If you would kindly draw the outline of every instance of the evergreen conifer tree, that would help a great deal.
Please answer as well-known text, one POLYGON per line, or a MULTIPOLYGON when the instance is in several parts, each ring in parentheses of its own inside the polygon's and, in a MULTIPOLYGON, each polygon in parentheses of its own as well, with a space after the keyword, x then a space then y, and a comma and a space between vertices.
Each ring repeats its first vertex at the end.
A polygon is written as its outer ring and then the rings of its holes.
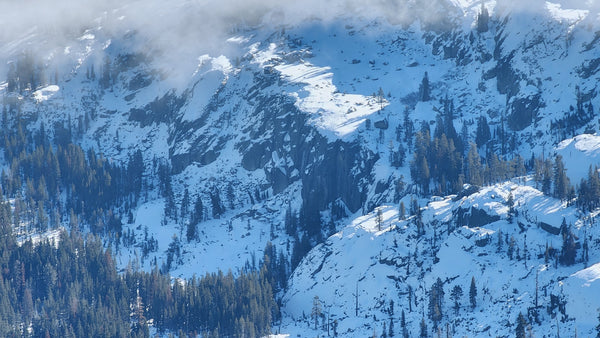
POLYGON ((522 313, 519 313, 519 315, 517 319, 517 324, 515 333, 515 337, 518 338, 524 338, 526 337, 526 333, 525 331, 528 325, 526 320, 522 313))
POLYGON ((473 309, 476 307, 477 303, 477 290, 474 276, 472 276, 472 277, 469 290, 469 298, 472 309, 473 309))
POLYGON ((484 3, 482 0, 481 5, 481 7, 480 12, 477 17, 477 30, 479 33, 483 33, 488 31, 489 27, 488 28, 490 16, 488 11, 486 7, 485 8, 484 3))
POLYGON ((429 81, 428 74, 426 71, 422 80, 419 90, 420 98, 419 96, 420 101, 426 102, 430 100, 431 99, 430 94, 430 86, 429 81))

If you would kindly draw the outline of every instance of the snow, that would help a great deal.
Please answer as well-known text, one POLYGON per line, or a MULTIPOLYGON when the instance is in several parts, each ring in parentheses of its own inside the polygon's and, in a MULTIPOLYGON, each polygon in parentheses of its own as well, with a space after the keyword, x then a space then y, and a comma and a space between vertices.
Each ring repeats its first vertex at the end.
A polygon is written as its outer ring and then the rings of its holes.
POLYGON ((570 23, 576 22, 582 20, 587 16, 589 12, 588 10, 570 9, 563 9, 563 7, 560 3, 546 2, 546 6, 549 12, 554 19, 558 21, 566 21, 570 23))
POLYGON ((577 278, 583 281, 582 287, 589 287, 598 279, 600 279, 600 263, 592 266, 583 270, 579 271, 571 276, 572 277, 577 278))
POLYGON ((95 39, 95 35, 90 33, 87 33, 85 34, 78 39, 80 40, 93 40, 95 39))
MULTIPOLYGON (((398 220, 397 206, 382 206, 384 224, 380 232, 376 226, 376 212, 363 216, 355 216, 347 226, 311 251, 302 261, 290 280, 289 290, 284 297, 282 331, 292 335, 313 336, 324 332, 315 329, 310 318, 313 297, 318 296, 327 315, 339 322, 338 332, 343 335, 362 336, 381 331, 383 322, 387 322, 390 315, 387 311, 389 301, 393 300, 396 310, 394 318, 398 320, 400 310, 405 310, 410 332, 418 332, 418 324, 423 315, 427 316, 428 291, 438 277, 443 281, 445 293, 444 309, 455 336, 472 335, 485 335, 489 332, 505 332, 508 323, 514 323, 519 312, 526 313, 534 300, 536 274, 539 280, 540 303, 548 304, 548 293, 563 295, 567 301, 567 315, 577 321, 562 324, 559 329, 563 334, 577 329, 580 335, 592 334, 597 315, 594 311, 600 304, 592 295, 599 291, 600 263, 579 272, 580 264, 570 268, 555 269, 552 264, 546 264, 542 255, 545 245, 559 246, 560 239, 535 225, 535 220, 551 214, 554 221, 564 215, 569 223, 575 221, 574 209, 543 195, 533 187, 512 182, 486 187, 479 192, 461 199, 433 197, 422 210, 426 227, 424 238, 415 237, 415 227, 411 220, 398 220), (506 222, 507 208, 494 205, 488 210, 501 216, 500 220, 478 228, 457 225, 456 229, 448 233, 446 228, 454 223, 452 215, 456 209, 472 205, 505 204, 509 191, 514 195, 518 214, 514 223, 506 222), (529 255, 527 262, 508 259, 506 253, 507 242, 501 251, 497 251, 497 231, 502 231, 503 236, 514 237, 522 256, 523 244, 526 240, 529 255), (461 286, 463 291, 460 311, 460 321, 453 321, 453 302, 450 297, 450 290, 456 285, 461 286), (476 311, 471 311, 467 299, 471 277, 475 277, 478 293, 476 311), (406 298, 410 285, 419 304, 410 313, 406 298), (355 316, 355 295, 357 286, 359 295, 359 316, 355 316), (407 262, 413 273, 406 276, 407 262), (418 252, 417 261, 412 258, 413 252, 418 252), (525 223, 525 228, 521 230, 517 223, 525 223)), ((541 326, 533 325, 535 335, 552 335, 556 333, 555 321, 542 309, 539 316, 549 324, 541 326)), ((600 256, 593 254, 596 262, 600 256)))
POLYGON ((37 90, 32 93, 34 100, 39 103, 48 100, 58 92, 60 88, 56 85, 50 85, 43 88, 37 90))
POLYGON ((381 105, 377 103, 377 99, 373 97, 367 97, 362 95, 339 93, 332 80, 333 74, 328 67, 318 67, 306 63, 295 65, 283 65, 275 67, 288 82, 305 84, 301 90, 293 94, 296 98, 298 107, 310 114, 311 123, 315 124, 324 135, 334 139, 339 138, 343 139, 357 130, 369 116, 386 106, 387 102, 384 97, 381 105))
POLYGON ((590 166, 593 170, 595 166, 600 166, 600 135, 582 134, 573 138, 567 139, 559 143, 556 148, 556 152, 562 156, 567 172, 572 184, 578 184, 581 180, 583 178, 587 179, 590 166))
POLYGON ((600 299, 591 295, 598 295, 600 292, 600 263, 592 265, 588 268, 579 271, 573 274, 563 281, 559 288, 567 301, 567 307, 569 307, 569 315, 576 319, 579 332, 583 334, 590 331, 590 336, 594 334, 596 325, 598 324, 598 317, 600 309, 600 299))
POLYGON ((48 241, 56 247, 58 248, 61 233, 67 229, 61 227, 47 230, 42 233, 29 234, 17 235, 17 243, 20 247, 22 245, 27 241, 31 241, 34 246, 38 244, 43 241, 48 241))
POLYGON ((246 36, 235 36, 227 39, 226 41, 231 43, 240 44, 240 45, 246 43, 250 41, 250 38, 246 36))

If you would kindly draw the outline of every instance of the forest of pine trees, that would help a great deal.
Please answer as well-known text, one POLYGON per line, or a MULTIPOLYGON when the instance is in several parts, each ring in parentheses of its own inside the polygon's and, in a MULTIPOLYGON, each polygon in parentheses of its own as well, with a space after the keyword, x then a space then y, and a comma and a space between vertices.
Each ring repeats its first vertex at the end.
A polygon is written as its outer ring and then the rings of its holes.
MULTIPOLYGON (((28 326, 34 336, 78 337, 91 336, 121 337, 150 335, 146 318, 152 318, 157 330, 218 337, 223 335, 253 337, 266 335, 279 315, 275 292, 285 287, 290 268, 287 260, 270 244, 265 249, 265 255, 258 265, 248 264, 241 272, 218 272, 173 283, 167 269, 156 268, 151 272, 143 272, 132 268, 119 275, 110 249, 106 249, 98 236, 102 235, 118 249, 120 245, 140 245, 144 257, 157 248, 157 241, 145 232, 144 243, 137 244, 134 235, 122 230, 121 216, 138 203, 147 184, 145 176, 146 169, 141 151, 133 152, 126 163, 111 162, 92 150, 85 150, 71 142, 75 133, 71 124, 54 126, 51 134, 43 124, 35 133, 25 127, 27 122, 18 112, 3 110, 4 127, 0 132, 5 159, 9 165, 0 175, 0 321, 0 336, 22 336, 28 326), (35 244, 29 240, 18 245, 17 236, 61 227, 68 223, 70 231, 62 230, 56 244, 46 240, 35 244), (85 228, 89 229, 89 235, 83 236, 85 228)), ((186 236, 190 241, 196 237, 195 226, 205 218, 205 209, 199 196, 191 209, 184 207, 192 203, 188 192, 179 214, 194 225, 187 228, 186 236)), ((168 166, 155 161, 154 170, 158 177, 158 191, 169 201, 173 196, 168 166)), ((214 217, 218 217, 224 208, 217 190, 211 197, 214 217)), ((178 237, 170 251, 172 259, 178 258, 178 237)), ((173 208, 172 218, 177 218, 177 210, 173 208)))
POLYGON ((486 145, 490 137, 490 132, 485 117, 479 120, 476 140, 478 143, 470 143, 466 149, 465 141, 460 138, 453 125, 454 108, 451 100, 445 99, 444 104, 444 109, 438 117, 433 137, 431 136, 428 124, 423 124, 420 130, 415 133, 414 142, 414 154, 410 164, 410 171, 412 180, 423 194, 452 194, 461 190, 465 182, 478 186, 500 182, 513 177, 525 175, 527 171, 524 159, 518 154, 509 160, 500 159, 492 150, 487 152, 487 157, 482 159, 479 151, 478 144, 486 145))
POLYGON ((90 234, 84 239, 79 231, 62 232, 56 246, 48 240, 34 245, 30 240, 18 246, 10 226, 10 214, 8 203, 2 202, 0 208, 0 264, 3 268, 0 280, 0 336, 22 336, 23 325, 31 325, 34 336, 57 336, 66 337, 99 336, 122 337, 135 336, 148 337, 147 318, 153 318, 155 327, 159 329, 186 333, 256 337, 269 333, 272 321, 279 315, 271 286, 271 273, 268 255, 263 259, 259 269, 244 270, 235 276, 230 272, 226 274, 220 272, 173 283, 170 276, 155 269, 149 273, 129 269, 123 276, 118 274, 110 249, 104 249, 98 237, 90 234))
MULTIPOLYGON (((460 192, 465 182, 477 186, 493 184, 532 173, 536 187, 545 194, 576 205, 583 210, 591 210, 600 206, 600 174, 597 168, 589 168, 588 177, 583 179, 575 186, 568 178, 564 162, 560 154, 552 158, 537 157, 533 156, 527 161, 517 153, 511 157, 499 156, 493 150, 498 146, 496 137, 505 133, 501 132, 492 137, 485 117, 478 118, 475 142, 466 143, 468 138, 458 136, 453 125, 454 108, 451 100, 444 99, 444 109, 438 115, 433 135, 431 135, 429 124, 425 122, 413 137, 397 138, 411 144, 414 138, 413 156, 409 164, 411 178, 420 193, 424 195, 436 194, 445 195, 460 192), (487 155, 481 156, 482 151, 487 155)), ((398 155, 397 151, 391 151, 390 163, 397 165, 398 155)), ((411 129, 405 121, 404 129, 411 129)))

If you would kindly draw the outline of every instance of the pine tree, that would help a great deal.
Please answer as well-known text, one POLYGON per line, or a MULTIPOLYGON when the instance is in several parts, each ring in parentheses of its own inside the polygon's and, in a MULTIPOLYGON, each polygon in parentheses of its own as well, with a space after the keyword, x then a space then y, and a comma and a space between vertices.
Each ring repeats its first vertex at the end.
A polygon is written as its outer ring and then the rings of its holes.
POLYGON ((311 318, 312 318, 314 322, 314 326, 315 330, 317 329, 318 325, 318 321, 320 317, 322 312, 321 303, 318 296, 314 296, 313 301, 313 305, 311 313, 311 318))
POLYGON ((408 288, 408 296, 409 312, 412 312, 412 308, 413 294, 413 290, 411 285, 409 285, 408 288))
POLYGON ((515 335, 516 338, 525 338, 526 336, 525 331, 528 325, 526 320, 522 313, 519 313, 519 315, 517 319, 517 323, 515 335))
POLYGON ((112 73, 111 66, 111 62, 109 57, 108 56, 105 58, 104 65, 102 71, 102 75, 99 82, 102 88, 105 89, 111 86, 112 85, 111 74, 112 73))
POLYGON ((381 232, 381 228, 383 221, 383 216, 381 208, 377 208, 376 215, 376 224, 379 232, 380 230, 381 232))
POLYGON ((186 218, 188 216, 190 199, 189 192, 188 188, 185 188, 183 197, 182 198, 181 202, 180 215, 182 220, 186 218))
POLYGON ((451 299, 455 300, 454 301, 455 315, 458 315, 458 312, 460 308, 460 300, 463 294, 463 290, 462 289, 459 285, 455 285, 452 290, 451 293, 451 299))
POLYGON ((481 175, 482 169, 480 159, 478 152, 477 147, 475 143, 471 143, 467 157, 467 181, 471 184, 479 186, 483 185, 483 180, 481 175))
POLYGON ((527 236, 525 233, 523 244, 524 242, 523 249, 523 254, 524 264, 527 269, 527 259, 528 255, 527 242, 527 236))
POLYGON ((444 297, 443 284, 440 278, 438 277, 435 283, 432 285, 429 296, 429 317, 434 321, 434 327, 437 327, 438 322, 442 320, 443 314, 443 301, 444 297))
POLYGON ((447 95, 444 103, 443 120, 443 127, 444 133, 448 139, 448 143, 452 142, 455 145, 459 152, 461 152, 464 150, 464 146, 459 138, 454 125, 454 104, 452 99, 449 99, 447 95))
POLYGON ((427 338, 428 336, 428 331, 426 323, 424 318, 423 317, 420 323, 420 338, 427 338))
POLYGON ((476 307, 477 303, 477 290, 474 277, 473 275, 472 277, 469 292, 469 298, 472 309, 473 309, 476 307))
POLYGON ((383 109, 385 101, 385 95, 383 89, 380 87, 378 91, 377 96, 378 103, 380 106, 380 110, 384 110, 383 109))
POLYGON ((501 229, 499 229, 497 233, 497 251, 498 253, 501 252, 503 245, 503 234, 501 229))
POLYGON ((569 266, 575 264, 575 261, 577 253, 577 245, 574 234, 572 233, 571 228, 566 222, 564 217, 561 226, 561 233, 563 240, 562 248, 561 252, 560 259, 561 264, 569 266))
POLYGON ((219 188, 213 187, 212 192, 211 190, 210 196, 212 207, 212 214, 213 218, 217 219, 221 216, 224 211, 224 207, 221 201, 220 193, 218 189, 219 188))
POLYGON ((175 233, 172 237, 172 240, 168 247, 167 252, 167 259, 165 269, 167 270, 164 272, 168 272, 171 268, 174 260, 179 261, 179 260, 181 256, 181 244, 179 239, 175 233))
POLYGON ((406 155, 406 152, 402 143, 401 141, 398 145, 398 146, 397 150, 391 150, 390 153, 390 164, 396 168, 402 167, 404 164, 405 159, 406 155))
POLYGON ((408 333, 408 329, 406 323, 405 313, 403 309, 402 311, 401 316, 401 322, 402 334, 403 338, 407 338, 409 336, 408 333))
POLYGON ((477 121, 477 126, 476 133, 475 142, 478 148, 480 148, 487 144, 487 143, 491 138, 491 134, 487 120, 485 116, 481 116, 477 121))
POLYGON ((430 172, 425 150, 415 154, 412 161, 410 166, 411 176, 414 182, 420 186, 422 192, 425 194, 429 191, 430 176, 430 172))
POLYGON ((554 168, 554 196, 562 200, 566 199, 569 191, 570 183, 569 179, 566 174, 566 170, 561 155, 557 155, 555 159, 554 168))
POLYGON ((516 244, 516 242, 513 236, 512 237, 511 235, 510 240, 508 245, 507 254, 510 260, 514 259, 513 258, 514 253, 516 244))
POLYGON ((188 242, 190 242, 194 239, 196 239, 197 233, 197 223, 196 223, 189 221, 187 224, 186 234, 186 238, 188 242))
POLYGON ((403 201, 401 201, 399 207, 399 220, 404 220, 406 216, 406 209, 403 201))
POLYGON ((191 218, 190 223, 197 224, 203 221, 204 219, 204 208, 202 200, 200 196, 198 195, 194 204, 194 206, 193 213, 191 218))
POLYGON ((483 0, 481 3, 481 7, 480 12, 477 17, 477 31, 480 33, 487 32, 489 28, 488 27, 490 17, 489 13, 487 9, 484 5, 484 4, 483 0))
POLYGON ((294 236, 297 232, 297 220, 295 215, 292 211, 291 206, 289 203, 288 206, 286 210, 284 222, 286 234, 290 236, 294 236))
POLYGON ((404 140, 409 148, 409 150, 412 146, 412 139, 414 131, 414 124, 411 118, 410 117, 409 110, 407 107, 404 111, 403 119, 404 135, 404 140))
POLYGON ((128 183, 130 187, 130 191, 135 195, 136 201, 139 197, 142 189, 142 182, 144 171, 144 164, 142 152, 139 149, 130 156, 127 169, 128 183))
POLYGON ((514 199, 512 193, 513 192, 509 192, 509 195, 506 203, 509 208, 507 216, 507 221, 508 219, 509 223, 513 223, 513 219, 515 211, 514 208, 514 199))
POLYGON ((430 94, 430 86, 427 72, 425 72, 424 76, 420 85, 419 92, 420 96, 419 97, 420 101, 426 102, 430 100, 431 99, 430 94))

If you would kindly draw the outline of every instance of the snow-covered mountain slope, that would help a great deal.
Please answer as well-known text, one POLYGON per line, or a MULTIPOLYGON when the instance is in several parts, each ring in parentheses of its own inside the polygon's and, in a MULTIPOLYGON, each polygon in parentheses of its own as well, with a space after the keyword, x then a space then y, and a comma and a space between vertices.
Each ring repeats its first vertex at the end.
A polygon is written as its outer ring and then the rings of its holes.
MULTIPOLYGON (((594 336, 600 302, 592 296, 598 280, 598 267, 579 264, 566 268, 556 264, 555 258, 547 257, 547 247, 560 249, 563 238, 547 225, 560 228, 555 222, 563 217, 574 226, 575 235, 580 239, 596 237, 597 224, 561 202, 545 196, 529 184, 517 180, 485 188, 474 194, 460 198, 453 196, 429 200, 422 210, 425 234, 419 235, 415 216, 399 219, 397 206, 381 206, 382 222, 378 225, 376 212, 357 217, 347 226, 311 251, 294 272, 284 299, 282 332, 298 333, 302 336, 315 336, 325 334, 325 324, 319 324, 315 330, 312 314, 314 296, 322 302, 322 312, 330 322, 338 321, 337 331, 340 335, 365 336, 375 331, 381 334, 385 324, 389 329, 390 319, 395 322, 395 333, 401 335, 399 324, 404 310, 407 329, 411 336, 419 334, 421 318, 425 317, 431 331, 431 322, 428 318, 431 288, 438 278, 442 280, 444 293, 442 311, 445 317, 438 324, 444 334, 450 330, 450 336, 512 336, 519 312, 535 318, 535 311, 540 324, 531 324, 535 336, 572 336, 576 331, 583 336, 594 336), (518 215, 510 223, 508 219, 508 195, 513 195, 518 215), (458 215, 463 214, 477 215, 478 226, 468 226, 458 215), (477 288, 476 307, 471 306, 469 292, 472 277, 477 288), (458 298, 458 310, 450 293, 456 285, 464 291, 458 298), (552 306, 552 298, 566 302, 564 313, 552 306)), ((590 261, 595 262, 599 258, 598 245, 594 242, 590 247, 590 261)))
MULTIPOLYGON (((332 320, 337 318, 340 334, 361 335, 382 331, 383 320, 390 319, 389 300, 394 300, 397 333, 400 309, 405 309, 409 330, 416 335, 421 318, 427 317, 427 294, 438 277, 442 279, 446 293, 443 324, 449 323, 455 335, 509 335, 519 312, 529 313, 538 276, 541 325, 533 327, 536 334, 573 333, 590 334, 597 315, 579 305, 599 306, 586 297, 595 286, 595 265, 565 267, 544 262, 545 244, 558 248, 563 239, 553 233, 564 217, 580 238, 595 237, 594 222, 573 207, 542 195, 531 183, 506 182, 454 201, 448 196, 425 201, 425 234, 416 236, 412 219, 398 220, 397 210, 400 200, 408 207, 414 190, 408 165, 413 149, 404 134, 405 116, 418 131, 424 125, 433 129, 447 98, 454 103, 454 127, 465 141, 474 141, 478 117, 486 117, 493 135, 503 143, 480 149, 481 154, 496 151, 509 158, 518 153, 525 158, 562 154, 572 183, 578 183, 596 163, 599 99, 597 85, 600 75, 599 5, 591 1, 528 1, 525 7, 517 1, 483 1, 484 8, 491 14, 486 27, 480 27, 481 1, 471 0, 409 1, 416 9, 401 3, 392 10, 345 14, 312 15, 280 25, 277 20, 290 13, 272 11, 261 24, 234 25, 215 49, 175 48, 154 48, 153 36, 137 29, 117 30, 127 26, 127 6, 108 12, 53 48, 35 48, 43 78, 34 89, 10 90, 8 81, 0 84, 8 113, 25 117, 31 130, 45 126, 52 137, 58 124, 70 127, 83 148, 94 148, 112 161, 126 163, 133 152, 142 150, 145 167, 143 196, 122 229, 136 237, 138 243, 115 250, 123 269, 136 256, 146 270, 165 261, 175 234, 181 241, 181 257, 175 260, 170 273, 184 277, 222 269, 235 271, 258 258, 269 240, 289 259, 298 236, 285 231, 286 209, 302 218, 305 208, 319 212, 327 240, 312 250, 294 272, 283 296, 282 331, 314 336, 323 333, 309 328, 313 296, 318 295, 332 320), (165 217, 165 199, 158 193, 158 164, 168 163, 176 207, 179 211, 186 191, 203 202, 206 219, 198 224, 198 239, 184 240, 189 217, 165 217), (508 259, 504 248, 496 252, 497 231, 514 238, 519 249, 527 242, 529 256, 526 262, 508 259), (458 316, 454 315, 449 293, 456 284, 465 291, 458 316), (568 301, 564 315, 545 310, 552 294, 568 301), (478 304, 472 311, 466 303, 471 276, 477 280, 478 304), (519 212, 514 223, 506 222, 508 192, 512 193, 519 212), (392 166, 391 154, 401 144, 408 154, 402 166, 392 166), (432 100, 423 101, 419 90, 427 73, 432 100), (156 240, 156 248, 142 256, 142 243, 156 240), (381 208, 384 224, 377 229, 375 208, 381 208), (470 217, 479 209, 493 221, 470 217), (409 285, 414 304, 411 311, 407 299, 409 285), (359 316, 354 312, 358 284, 359 316), (224 211, 212 212, 219 199, 224 211)), ((1 55, 9 68, 27 56, 28 45, 46 46, 44 35, 34 30, 7 44, 1 55)), ((590 245, 589 264, 600 262, 595 242, 590 245)), ((183 9, 189 14, 199 9, 184 1, 183 9)))

